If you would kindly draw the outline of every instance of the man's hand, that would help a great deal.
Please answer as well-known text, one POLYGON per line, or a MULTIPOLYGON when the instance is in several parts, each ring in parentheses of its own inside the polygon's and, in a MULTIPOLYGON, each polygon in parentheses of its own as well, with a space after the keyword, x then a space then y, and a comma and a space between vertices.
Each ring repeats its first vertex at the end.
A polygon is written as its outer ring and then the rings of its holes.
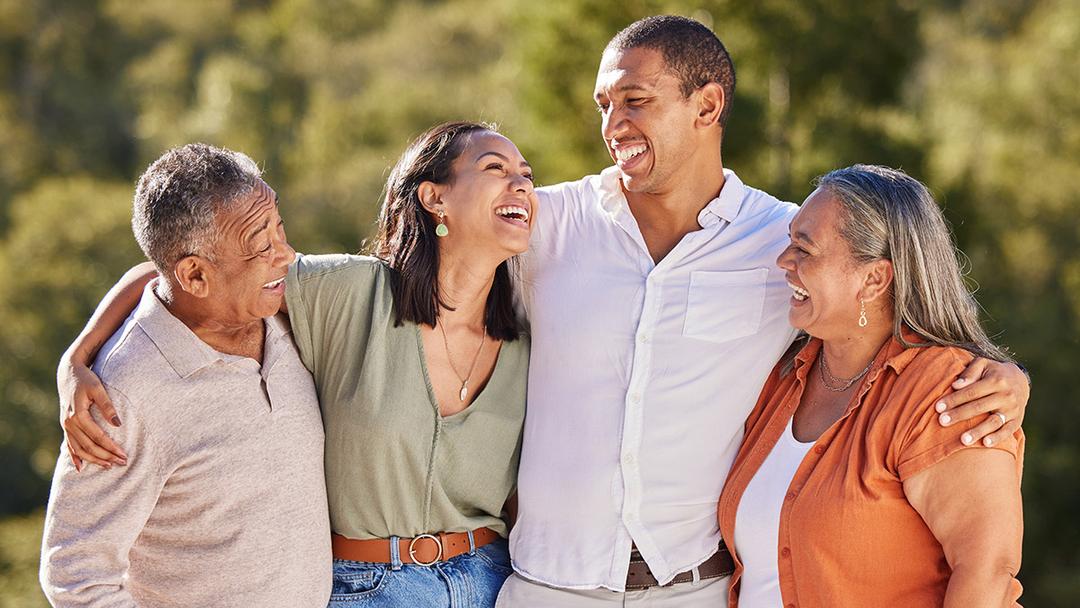
POLYGON ((121 422, 100 379, 85 365, 71 361, 66 355, 61 361, 57 374, 58 389, 61 401, 61 423, 64 430, 69 454, 76 469, 80 471, 86 462, 97 464, 105 468, 110 468, 114 465, 127 465, 127 454, 97 425, 90 412, 91 407, 96 407, 101 416, 118 428, 121 422))
POLYGON ((961 440, 966 446, 979 442, 988 447, 1000 442, 1020 428, 1023 420, 1030 392, 1029 379, 1018 366, 1012 363, 1003 363, 976 357, 953 384, 955 392, 941 399, 936 405, 940 422, 943 426, 985 415, 987 419, 962 435, 961 440))

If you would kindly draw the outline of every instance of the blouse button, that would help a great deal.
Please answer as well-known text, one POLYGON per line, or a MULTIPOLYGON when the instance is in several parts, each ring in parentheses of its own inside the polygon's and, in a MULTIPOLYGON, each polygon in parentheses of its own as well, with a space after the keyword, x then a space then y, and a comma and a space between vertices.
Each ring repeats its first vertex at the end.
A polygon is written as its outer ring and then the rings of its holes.
POLYGON ((820 445, 815 447, 815 452, 818 454, 823 454, 825 451, 825 446, 820 445))
POLYGON ((786 496, 786 500, 790 501, 795 499, 796 495, 796 493, 792 491, 793 492, 789 492, 786 496))
POLYGON ((786 547, 783 547, 781 551, 781 556, 784 557, 789 557, 790 555, 790 549, 786 547))

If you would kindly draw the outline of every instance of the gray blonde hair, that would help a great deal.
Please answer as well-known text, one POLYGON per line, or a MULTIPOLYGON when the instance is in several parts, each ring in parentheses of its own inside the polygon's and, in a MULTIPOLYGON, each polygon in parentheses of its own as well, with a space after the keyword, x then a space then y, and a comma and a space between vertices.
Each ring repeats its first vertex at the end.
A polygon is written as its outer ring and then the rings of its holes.
POLYGON ((216 215, 229 204, 250 193, 261 179, 261 170, 251 158, 241 153, 197 143, 170 149, 150 165, 139 179, 134 198, 132 225, 136 239, 147 258, 164 274, 170 273, 173 266, 185 256, 197 254, 214 262, 214 244, 217 239, 216 215))
POLYGON ((929 191, 922 183, 899 170, 873 165, 856 165, 833 171, 817 179, 817 186, 834 195, 842 206, 840 234, 848 244, 855 260, 864 263, 885 259, 892 261, 894 276, 892 290, 894 314, 893 336, 909 347, 933 344, 961 347, 979 356, 1001 361, 1012 360, 1007 352, 992 342, 979 322, 979 306, 964 282, 957 250, 942 212, 929 191), (927 341, 923 344, 912 344, 903 339, 900 328, 905 324, 927 341))

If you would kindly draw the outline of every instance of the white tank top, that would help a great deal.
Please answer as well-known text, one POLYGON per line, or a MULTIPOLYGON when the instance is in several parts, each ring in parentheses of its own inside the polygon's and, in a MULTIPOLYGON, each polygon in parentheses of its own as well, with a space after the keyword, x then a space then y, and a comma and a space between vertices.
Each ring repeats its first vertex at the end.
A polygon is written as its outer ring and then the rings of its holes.
POLYGON ((793 436, 791 419, 784 432, 748 485, 738 505, 735 524, 735 543, 738 555, 744 566, 738 604, 740 608, 776 608, 783 605, 778 578, 778 540, 780 512, 795 472, 814 443, 799 443, 793 436))

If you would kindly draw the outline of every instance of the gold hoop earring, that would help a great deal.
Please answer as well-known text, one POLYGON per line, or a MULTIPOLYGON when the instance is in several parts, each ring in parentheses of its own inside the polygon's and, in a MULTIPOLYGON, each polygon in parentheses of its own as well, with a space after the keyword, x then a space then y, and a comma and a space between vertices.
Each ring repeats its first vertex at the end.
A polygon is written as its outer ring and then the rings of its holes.
POLYGON ((449 230, 444 221, 445 215, 444 211, 440 209, 438 212, 439 223, 437 225, 435 230, 435 234, 439 237, 445 237, 449 234, 449 230))
POLYGON ((860 315, 858 321, 858 326, 861 328, 868 326, 868 320, 866 315, 865 306, 865 300, 860 299, 860 315))

